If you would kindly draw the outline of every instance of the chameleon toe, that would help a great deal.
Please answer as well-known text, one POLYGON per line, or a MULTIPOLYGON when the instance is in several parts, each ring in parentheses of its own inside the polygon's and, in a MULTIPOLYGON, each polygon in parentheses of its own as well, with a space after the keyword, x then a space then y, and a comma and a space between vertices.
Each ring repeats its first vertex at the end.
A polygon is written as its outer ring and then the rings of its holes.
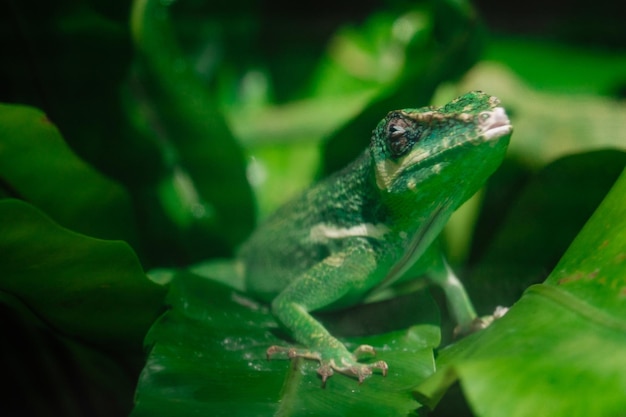
POLYGON ((353 353, 353 354, 356 358, 367 357, 375 356, 376 355, 376 351, 372 346, 368 345, 361 345, 355 349, 353 353))

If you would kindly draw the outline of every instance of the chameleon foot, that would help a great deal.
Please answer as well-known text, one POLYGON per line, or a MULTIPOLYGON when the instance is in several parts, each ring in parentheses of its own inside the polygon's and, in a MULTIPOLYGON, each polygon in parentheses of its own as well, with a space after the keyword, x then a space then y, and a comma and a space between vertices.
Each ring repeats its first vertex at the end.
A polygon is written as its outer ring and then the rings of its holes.
POLYGON ((480 317, 476 317, 473 321, 464 326, 458 325, 454 330, 454 337, 456 338, 466 336, 486 328, 490 326, 495 320, 499 319, 505 315, 508 311, 508 307, 497 306, 493 314, 485 316, 480 317))
POLYGON ((344 352, 335 353, 331 358, 327 358, 319 352, 315 352, 304 349, 299 349, 291 347, 271 346, 266 352, 268 360, 275 354, 280 353, 286 354, 288 358, 292 359, 298 357, 306 359, 319 361, 320 365, 317 372, 322 378, 322 387, 325 387, 327 379, 333 375, 335 371, 353 377, 357 378, 360 384, 367 378, 372 375, 375 369, 380 370, 383 376, 387 376, 388 366, 385 361, 379 361, 369 364, 364 364, 357 362, 357 358, 365 356, 372 356, 376 354, 374 347, 367 345, 361 345, 351 355, 348 351, 344 352))

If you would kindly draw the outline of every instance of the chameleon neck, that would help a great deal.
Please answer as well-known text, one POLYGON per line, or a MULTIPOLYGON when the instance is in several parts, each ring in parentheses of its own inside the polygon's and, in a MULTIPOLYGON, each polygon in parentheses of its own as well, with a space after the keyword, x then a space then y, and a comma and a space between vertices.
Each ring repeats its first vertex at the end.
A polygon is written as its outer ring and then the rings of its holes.
POLYGON ((337 173, 336 177, 332 179, 333 188, 330 197, 349 201, 344 206, 343 212, 351 218, 350 223, 385 224, 388 228, 403 232, 408 237, 427 234, 428 240, 432 240, 431 234, 437 235, 455 208, 445 194, 443 185, 430 182, 416 185, 415 189, 402 192, 391 192, 385 189, 380 189, 376 182, 375 167, 368 149, 351 164, 345 169, 337 173))
POLYGON ((386 223, 389 218, 389 213, 387 208, 380 198, 381 192, 376 184, 374 167, 372 161, 369 150, 365 150, 358 158, 345 168, 329 178, 328 184, 331 191, 329 197, 338 199, 335 201, 343 201, 342 211, 351 216, 353 222, 367 223, 376 224, 381 222, 386 223))

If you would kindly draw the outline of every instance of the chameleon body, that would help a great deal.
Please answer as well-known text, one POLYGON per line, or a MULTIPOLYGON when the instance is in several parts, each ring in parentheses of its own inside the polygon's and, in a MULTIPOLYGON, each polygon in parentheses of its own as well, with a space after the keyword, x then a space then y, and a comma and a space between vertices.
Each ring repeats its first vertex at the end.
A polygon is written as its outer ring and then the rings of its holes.
POLYGON ((284 351, 291 357, 303 357, 320 361, 318 372, 324 381, 336 371, 355 377, 362 381, 377 368, 385 375, 388 367, 383 361, 367 364, 358 362, 359 353, 373 353, 372 347, 362 346, 352 354, 312 316, 312 312, 344 308, 374 297, 378 293, 424 275, 444 289, 452 312, 462 331, 469 329, 476 320, 476 314, 461 284, 451 272, 433 243, 453 212, 479 189, 502 162, 513 129, 497 98, 478 91, 468 93, 443 106, 391 111, 374 129, 369 145, 355 161, 340 171, 313 186, 280 208, 258 227, 238 255, 244 272, 246 289, 256 297, 271 304, 273 314, 303 347, 297 348, 269 347, 268 356, 284 351))

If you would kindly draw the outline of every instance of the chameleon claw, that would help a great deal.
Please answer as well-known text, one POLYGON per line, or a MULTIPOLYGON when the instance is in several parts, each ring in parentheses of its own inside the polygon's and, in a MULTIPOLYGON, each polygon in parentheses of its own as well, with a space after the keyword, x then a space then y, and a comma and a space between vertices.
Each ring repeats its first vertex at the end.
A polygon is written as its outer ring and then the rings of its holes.
MULTIPOLYGON (((380 369, 383 377, 387 376, 388 370, 388 364, 384 361, 378 361, 368 365, 362 365, 366 371, 364 372, 353 371, 354 374, 358 376, 359 384, 363 382, 365 378, 369 377, 372 373, 372 369, 380 369)), ((361 345, 356 349, 354 350, 353 354, 356 358, 360 358, 364 356, 376 356, 376 350, 372 346, 368 345, 361 345)))
POLYGON ((460 325, 456 326, 453 333, 454 337, 456 338, 468 335, 484 329, 488 327, 495 321, 503 317, 508 311, 508 307, 497 306, 493 314, 481 317, 477 317, 472 321, 464 326, 460 325))
POLYGON ((322 365, 318 368, 317 373, 321 376, 322 380, 322 388, 326 388, 326 383, 329 377, 333 376, 334 372, 332 368, 332 365, 328 364, 326 365, 322 365))
POLYGON ((380 369, 383 377, 386 377, 388 372, 388 364, 384 361, 378 361, 368 365, 364 365, 360 372, 354 374, 358 376, 359 384, 360 384, 367 378, 373 374, 373 369, 380 369))
POLYGON ((368 345, 360 345, 353 351, 353 355, 357 358, 360 358, 364 356, 374 356, 376 355, 376 351, 372 346, 368 345))
POLYGON ((355 373, 357 376, 359 385, 361 385, 365 379, 369 377, 372 373, 371 369, 367 368, 362 368, 361 370, 357 370, 355 373))
POLYGON ((270 358, 277 353, 283 353, 287 352, 288 353, 289 348, 282 347, 280 346, 274 345, 269 347, 266 351, 266 357, 268 361, 272 359, 270 358))
POLYGON ((386 377, 388 373, 388 366, 386 362, 384 361, 379 361, 372 365, 373 368, 377 368, 380 369, 383 377, 386 377))
POLYGON ((319 361, 320 365, 317 371, 322 380, 322 388, 325 388, 327 382, 330 377, 334 375, 335 371, 350 376, 357 378, 359 384, 361 384, 369 377, 373 374, 374 369, 380 369, 383 376, 387 376, 388 366, 385 361, 380 361, 370 364, 366 364, 355 362, 358 356, 366 355, 370 356, 376 354, 375 350, 372 346, 366 345, 361 345, 355 350, 353 355, 349 355, 342 357, 339 364, 334 358, 324 359, 320 353, 302 349, 274 345, 267 348, 266 355, 269 361, 274 354, 285 354, 289 359, 300 358, 319 361))

